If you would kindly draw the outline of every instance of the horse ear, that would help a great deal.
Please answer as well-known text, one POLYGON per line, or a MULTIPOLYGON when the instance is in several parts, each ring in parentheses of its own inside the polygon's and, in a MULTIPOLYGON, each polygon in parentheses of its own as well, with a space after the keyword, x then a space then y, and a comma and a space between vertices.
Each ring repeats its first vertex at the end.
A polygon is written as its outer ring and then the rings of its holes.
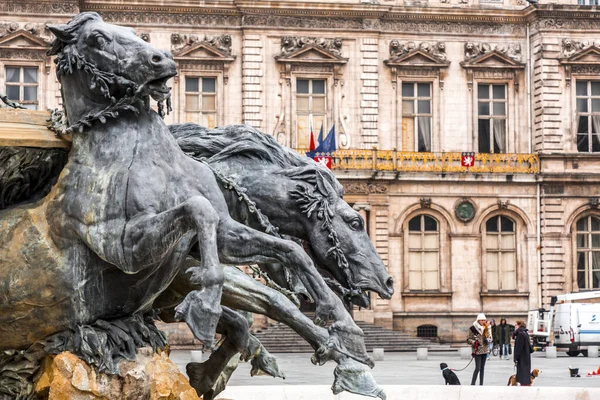
POLYGON ((47 28, 54 34, 56 38, 62 42, 67 43, 71 42, 73 38, 72 37, 71 33, 68 32, 67 28, 67 24, 47 24, 47 28))
POLYGON ((336 199, 336 193, 334 189, 330 183, 325 178, 320 171, 316 170, 315 172, 316 178, 316 185, 318 190, 322 195, 328 199, 330 204, 334 203, 336 199))

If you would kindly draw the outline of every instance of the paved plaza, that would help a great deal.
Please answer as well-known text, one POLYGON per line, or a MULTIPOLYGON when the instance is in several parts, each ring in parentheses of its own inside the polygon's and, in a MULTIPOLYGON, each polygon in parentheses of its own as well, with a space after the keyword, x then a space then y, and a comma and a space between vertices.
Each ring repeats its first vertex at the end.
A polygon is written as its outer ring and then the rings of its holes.
MULTIPOLYGON (((409 353, 385 353, 385 361, 378 361, 372 372, 379 385, 443 385, 444 381, 439 366, 440 362, 445 362, 453 369, 462 369, 470 360, 462 360, 457 352, 430 353, 427 361, 417 361, 415 352, 409 353)), ((280 369, 287 375, 285 380, 264 376, 250 377, 250 363, 241 363, 228 385, 235 386, 274 385, 331 385, 333 381, 333 371, 336 364, 331 362, 321 366, 313 366, 310 361, 310 354, 281 353, 276 355, 280 369)), ((600 388, 600 376, 585 377, 586 373, 600 367, 600 358, 570 357, 560 351, 556 359, 546 359, 544 352, 537 352, 532 355, 532 367, 540 369, 542 373, 535 382, 535 386, 572 387, 593 387, 600 388), (570 378, 568 369, 569 365, 580 369, 581 378, 570 378)), ((486 365, 484 385, 489 386, 505 386, 510 375, 515 372, 512 360, 500 360, 495 356, 486 365)), ((186 350, 174 350, 171 354, 171 358, 185 374, 185 364, 190 361, 190 352, 186 350)), ((469 385, 474 366, 474 362, 465 370, 457 373, 462 385, 469 385)))

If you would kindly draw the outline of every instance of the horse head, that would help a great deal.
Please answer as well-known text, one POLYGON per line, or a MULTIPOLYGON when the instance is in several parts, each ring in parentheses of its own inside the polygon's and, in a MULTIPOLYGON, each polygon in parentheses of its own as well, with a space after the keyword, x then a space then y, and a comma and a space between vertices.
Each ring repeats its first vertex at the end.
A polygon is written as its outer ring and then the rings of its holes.
POLYGON ((342 187, 330 171, 311 164, 305 167, 282 171, 289 177, 299 181, 294 189, 289 194, 296 202, 298 207, 308 220, 305 227, 312 254, 318 264, 326 268, 344 288, 350 289, 349 295, 359 305, 368 307, 368 298, 364 295, 364 291, 375 291, 381 298, 388 299, 394 294, 393 282, 365 229, 365 220, 342 199, 342 187))
POLYGON ((133 29, 105 23, 97 13, 89 12, 76 15, 68 24, 47 25, 49 29, 56 37, 47 55, 57 55, 57 74, 62 86, 63 100, 71 127, 78 121, 85 120, 79 129, 91 125, 91 116, 104 123, 107 117, 116 117, 120 110, 140 111, 140 102, 148 107, 148 95, 160 102, 170 97, 170 89, 166 85, 167 80, 176 74, 176 65, 170 53, 156 48, 139 38, 133 29))

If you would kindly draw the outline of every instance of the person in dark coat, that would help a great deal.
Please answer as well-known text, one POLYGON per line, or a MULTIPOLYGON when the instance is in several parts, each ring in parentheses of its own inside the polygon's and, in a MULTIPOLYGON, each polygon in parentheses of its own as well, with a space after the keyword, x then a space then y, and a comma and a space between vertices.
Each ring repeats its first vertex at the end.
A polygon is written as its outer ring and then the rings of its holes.
POLYGON ((530 386, 531 360, 531 354, 533 351, 525 321, 517 321, 515 325, 516 329, 514 334, 515 338, 515 342, 513 354, 514 354, 514 361, 517 369, 516 378, 517 383, 523 386, 530 386))
POLYGON ((510 324, 507 324, 506 318, 502 318, 499 325, 496 325, 495 332, 494 341, 498 343, 499 347, 499 354, 500 360, 503 356, 507 361, 509 358, 509 350, 511 343, 511 339, 513 335, 514 331, 514 326, 510 324))

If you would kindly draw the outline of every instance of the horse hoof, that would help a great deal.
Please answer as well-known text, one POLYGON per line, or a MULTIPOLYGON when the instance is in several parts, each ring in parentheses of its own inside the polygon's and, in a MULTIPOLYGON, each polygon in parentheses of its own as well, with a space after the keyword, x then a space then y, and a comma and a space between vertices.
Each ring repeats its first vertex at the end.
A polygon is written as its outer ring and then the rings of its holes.
POLYGON ((186 372, 189 378, 189 382, 192 387, 196 390, 198 396, 200 397, 212 388, 214 384, 213 380, 207 378, 206 367, 206 363, 199 363, 191 362, 186 365, 186 372))

